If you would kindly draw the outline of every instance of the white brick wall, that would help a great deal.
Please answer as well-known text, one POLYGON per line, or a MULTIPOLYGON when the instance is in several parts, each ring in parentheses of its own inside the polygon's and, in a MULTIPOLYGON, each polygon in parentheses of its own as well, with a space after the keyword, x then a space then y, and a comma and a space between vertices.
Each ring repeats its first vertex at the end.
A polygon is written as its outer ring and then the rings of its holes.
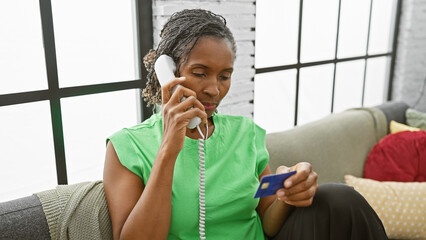
POLYGON ((185 9, 200 8, 209 10, 225 17, 228 26, 233 33, 237 46, 237 58, 234 67, 234 72, 232 77, 231 88, 227 96, 223 101, 219 108, 219 112, 227 114, 246 116, 252 118, 253 114, 254 82, 253 81, 255 73, 254 64, 254 46, 255 34, 254 30, 255 26, 255 0, 219 0, 215 1, 199 0, 170 0, 166 1, 153 0, 154 46, 158 46, 160 30, 172 13, 185 9))
POLYGON ((419 104, 415 107, 418 109, 426 112, 426 90, 423 90, 424 93, 421 97, 422 88, 425 88, 424 83, 426 76, 426 0, 403 0, 401 19, 399 30, 396 64, 395 68, 394 77, 392 97, 393 100, 402 100, 412 106, 420 99, 419 104))

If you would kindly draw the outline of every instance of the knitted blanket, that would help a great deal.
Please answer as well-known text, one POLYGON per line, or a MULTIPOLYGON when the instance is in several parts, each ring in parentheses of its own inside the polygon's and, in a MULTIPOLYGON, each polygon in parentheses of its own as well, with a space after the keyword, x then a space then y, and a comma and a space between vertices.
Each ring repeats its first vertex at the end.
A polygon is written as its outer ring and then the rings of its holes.
POLYGON ((42 192, 36 194, 39 198, 46 216, 49 228, 51 239, 53 240, 106 239, 112 239, 112 228, 104 192, 102 180, 94 182, 87 182, 71 185, 58 185, 55 189, 42 192))

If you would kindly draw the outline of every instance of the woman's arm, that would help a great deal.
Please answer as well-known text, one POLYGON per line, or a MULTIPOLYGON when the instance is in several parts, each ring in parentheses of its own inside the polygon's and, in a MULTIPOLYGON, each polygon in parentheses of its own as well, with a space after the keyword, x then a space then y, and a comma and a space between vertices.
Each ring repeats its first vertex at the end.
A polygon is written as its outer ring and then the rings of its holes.
MULTIPOLYGON (((262 197, 260 200, 257 209, 259 215, 262 222, 263 229, 266 235, 273 236, 277 234, 280 228, 291 211, 293 207, 285 203, 286 202, 279 201, 276 195, 270 195, 272 196, 262 197)), ((264 176, 272 174, 268 163, 265 169, 259 177, 259 180, 264 176)))
MULTIPOLYGON (((284 183, 285 188, 279 189, 275 195, 265 197, 260 199, 257 210, 262 221, 263 229, 266 235, 271 236, 276 235, 287 218, 294 206, 301 207, 311 206, 316 190, 318 189, 317 178, 317 174, 313 171, 310 164, 302 162, 290 168, 283 166, 278 167, 276 172, 277 174, 296 170, 297 173, 288 178, 284 183)), ((259 177, 259 180, 266 175, 272 174, 268 165, 259 177)))
POLYGON ((111 142, 108 142, 104 172, 104 186, 112 223, 114 239, 166 239, 170 225, 171 211, 171 189, 173 176, 174 162, 169 160, 177 158, 174 156, 168 156, 160 150, 155 160, 150 177, 150 180, 146 187, 140 178, 121 164, 111 142))

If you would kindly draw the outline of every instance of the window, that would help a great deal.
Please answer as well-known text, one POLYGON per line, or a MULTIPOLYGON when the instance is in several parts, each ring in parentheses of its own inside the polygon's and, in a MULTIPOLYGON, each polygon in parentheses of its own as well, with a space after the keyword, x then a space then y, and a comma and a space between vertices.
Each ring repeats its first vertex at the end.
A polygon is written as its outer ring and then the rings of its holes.
POLYGON ((2 153, 0 161, 0 202, 25 196, 62 184, 102 179, 102 173, 105 151, 106 138, 124 126, 131 126, 150 116, 151 111, 140 104, 140 89, 144 87, 145 72, 140 67, 140 55, 152 47, 152 12, 151 1, 137 1, 97 0, 88 2, 80 0, 70 2, 45 0, 0 1, 0 31, 4 37, 0 38, 0 108, 0 146, 2 153))
POLYGON ((313 0, 287 1, 271 0, 269 1, 256 1, 255 86, 254 111, 254 120, 269 132, 283 131, 298 125, 316 120, 334 112, 339 112, 352 107, 371 106, 383 103, 387 99, 392 82, 391 78, 395 54, 397 31, 401 1, 393 0, 362 0, 358 1, 340 0, 317 1, 313 0))
POLYGON ((52 128, 50 113, 49 101, 39 101, 36 102, 0 107, 0 144, 1 154, 0 161, 1 165, 0 172, 0 202, 8 199, 12 199, 28 195, 34 192, 46 190, 56 185, 56 178, 55 159, 52 128))
POLYGON ((0 39, 0 94, 5 94, 28 91, 48 89, 45 63, 44 59, 43 44, 39 6, 37 1, 24 0, 22 1, 0 1, 0 31, 3 35, 0 39))

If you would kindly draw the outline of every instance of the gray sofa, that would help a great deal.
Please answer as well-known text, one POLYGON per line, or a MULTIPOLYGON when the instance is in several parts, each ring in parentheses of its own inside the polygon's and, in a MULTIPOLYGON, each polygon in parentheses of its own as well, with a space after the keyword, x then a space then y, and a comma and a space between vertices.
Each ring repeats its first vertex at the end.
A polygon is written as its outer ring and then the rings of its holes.
MULTIPOLYGON (((273 172, 279 164, 290 166, 302 161, 310 162, 315 170, 319 175, 319 184, 330 182, 342 182, 345 174, 362 177, 365 159, 374 145, 388 133, 388 127, 390 120, 395 120, 401 123, 406 123, 405 112, 408 107, 405 103, 397 102, 391 102, 372 108, 364 108, 352 109, 339 113, 330 115, 320 120, 283 132, 267 134, 266 141, 267 147, 270 154, 270 164, 273 172)), ((35 195, 7 202, 0 203, 0 239, 95 239, 95 235, 103 239, 109 238, 111 229, 101 183, 95 186, 89 182, 82 191, 77 185, 63 186, 58 186, 58 188, 46 191, 48 194, 35 195), (61 207, 54 207, 55 211, 50 211, 57 202, 61 202, 61 207), (70 209, 70 205, 75 206, 79 205, 83 207, 70 209), (84 201, 72 199, 77 195, 84 201), (93 224, 98 226, 90 228, 93 224), (95 201, 101 201, 100 205, 95 201), (79 211, 74 214, 75 209, 79 211), (68 191, 65 195, 63 191, 68 191)))

